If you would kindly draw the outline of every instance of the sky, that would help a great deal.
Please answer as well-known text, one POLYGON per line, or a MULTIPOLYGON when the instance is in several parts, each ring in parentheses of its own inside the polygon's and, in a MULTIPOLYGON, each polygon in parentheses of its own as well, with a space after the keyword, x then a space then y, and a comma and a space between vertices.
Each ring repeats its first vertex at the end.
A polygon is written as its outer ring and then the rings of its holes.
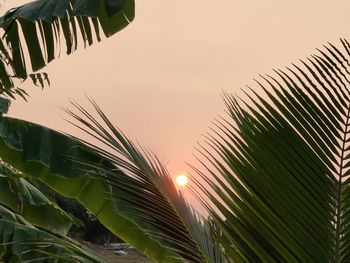
MULTIPOLYGON (((298 0, 292 1, 257 0, 253 1, 231 0, 210 1, 206 0, 178 0, 174 1, 160 0, 136 0, 136 17, 132 24, 122 31, 100 43, 69 56, 63 56, 49 65, 45 70, 50 76, 51 86, 42 90, 29 84, 23 85, 31 96, 28 103, 19 99, 13 102, 10 111, 10 116, 29 120, 62 131, 80 136, 81 134, 64 120, 65 115, 59 107, 72 108, 68 100, 73 100, 88 107, 85 96, 93 97, 117 127, 123 130, 128 137, 156 153, 167 166, 172 175, 190 170, 185 162, 194 163, 192 154, 197 143, 203 141, 203 134, 209 131, 212 122, 217 115, 225 116, 222 95, 224 91, 239 94, 246 84, 250 85, 260 73, 271 73, 273 68, 282 68, 316 52, 315 48, 330 42, 338 44, 339 37, 347 37, 350 33, 350 2, 345 0, 333 1, 298 0)), ((3 9, 15 6, 28 1, 5 1, 3 9)))

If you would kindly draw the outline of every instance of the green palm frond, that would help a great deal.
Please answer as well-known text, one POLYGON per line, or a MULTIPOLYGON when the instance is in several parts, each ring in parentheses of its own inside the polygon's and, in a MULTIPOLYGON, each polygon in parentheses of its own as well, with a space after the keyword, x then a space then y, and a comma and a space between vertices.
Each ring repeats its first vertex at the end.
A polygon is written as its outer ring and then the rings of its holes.
POLYGON ((175 187, 168 172, 156 156, 145 150, 140 150, 115 127, 97 105, 91 101, 101 120, 98 120, 80 106, 75 104, 80 114, 66 111, 80 123, 75 125, 96 139, 109 149, 102 148, 85 141, 84 143, 90 146, 104 158, 114 164, 116 168, 112 169, 99 165, 86 163, 89 171, 93 171, 113 187, 114 198, 119 211, 145 231, 148 236, 164 245, 177 256, 180 262, 213 262, 217 263, 224 262, 220 248, 213 241, 209 229, 202 219, 189 205, 175 187))
POLYGON ((349 246, 350 228, 349 198, 350 152, 350 95, 349 91, 350 67, 349 61, 350 47, 347 41, 342 39, 342 51, 332 45, 325 46, 318 54, 285 70, 275 70, 275 76, 263 75, 257 83, 263 93, 258 93, 255 88, 245 93, 246 98, 238 101, 233 95, 225 94, 225 100, 230 120, 217 119, 215 133, 207 138, 208 146, 199 147, 199 152, 206 157, 206 173, 200 173, 202 179, 197 182, 203 194, 210 199, 209 204, 205 204, 220 230, 220 237, 226 252, 234 262, 349 262, 350 258, 349 246))
POLYGON ((0 93, 13 97, 17 94, 25 98, 26 92, 22 89, 15 87, 18 80, 22 82, 30 77, 34 84, 44 87, 45 82, 49 82, 47 74, 43 73, 32 73, 41 69, 48 63, 60 55, 65 49, 65 53, 70 54, 76 50, 79 46, 79 42, 85 47, 101 40, 101 29, 106 37, 111 36, 125 27, 134 19, 134 0, 37 0, 10 10, 0 19, 0 26, 4 31, 4 35, 0 44, 0 93))

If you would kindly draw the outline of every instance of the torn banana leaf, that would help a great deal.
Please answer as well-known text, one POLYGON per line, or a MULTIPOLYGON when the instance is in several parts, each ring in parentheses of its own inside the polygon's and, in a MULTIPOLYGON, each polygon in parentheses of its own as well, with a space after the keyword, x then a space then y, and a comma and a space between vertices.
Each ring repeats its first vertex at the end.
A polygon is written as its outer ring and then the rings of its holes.
POLYGON ((0 92, 14 98, 16 94, 25 98, 27 94, 22 90, 16 87, 17 81, 21 82, 30 77, 34 84, 43 86, 45 82, 49 82, 48 77, 45 73, 31 74, 38 71, 51 61, 59 56, 63 52, 70 54, 78 48, 89 46, 96 42, 101 41, 102 34, 101 29, 107 38, 126 27, 134 18, 134 0, 126 0, 37 0, 9 10, 4 16, 0 18, 0 26, 5 32, 4 36, 0 42, 0 92))

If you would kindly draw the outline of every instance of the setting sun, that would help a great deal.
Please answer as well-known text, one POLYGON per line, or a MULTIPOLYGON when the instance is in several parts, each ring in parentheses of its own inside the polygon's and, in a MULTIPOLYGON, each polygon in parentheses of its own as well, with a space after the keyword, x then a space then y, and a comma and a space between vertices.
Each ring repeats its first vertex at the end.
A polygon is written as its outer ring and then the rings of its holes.
POLYGON ((181 174, 177 176, 176 179, 176 183, 177 185, 182 187, 187 185, 188 183, 188 177, 185 175, 181 174))

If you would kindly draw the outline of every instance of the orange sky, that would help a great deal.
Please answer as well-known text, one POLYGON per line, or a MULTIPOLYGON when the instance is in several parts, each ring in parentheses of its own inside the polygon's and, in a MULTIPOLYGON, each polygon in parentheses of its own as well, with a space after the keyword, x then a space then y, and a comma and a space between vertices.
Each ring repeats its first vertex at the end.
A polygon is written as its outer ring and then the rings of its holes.
MULTIPOLYGON (((28 103, 18 100, 12 104, 10 115, 29 120, 63 131, 77 134, 76 130, 67 124, 61 117, 66 115, 58 108, 62 106, 69 107, 69 99, 82 103, 86 102, 84 95, 92 96, 115 123, 119 127, 132 139, 157 153, 161 160, 167 163, 170 171, 176 173, 188 170, 183 161, 192 161, 191 153, 196 142, 202 140, 201 134, 206 132, 211 121, 219 114, 223 114, 224 107, 221 99, 222 91, 237 92, 260 73, 270 73, 272 68, 285 66, 314 52, 314 47, 319 47, 328 42, 338 43, 338 37, 347 37, 350 33, 350 2, 345 0, 333 1, 272 1, 263 0, 247 1, 221 0, 217 1, 201 0, 177 0, 173 1, 159 0, 136 0, 136 19, 129 27, 111 38, 86 50, 80 50, 73 55, 56 60, 45 69, 50 75, 52 85, 43 91, 30 85, 25 85, 31 96, 28 103)), ((25 1, 11 1, 5 2, 5 9, 25 1)))

